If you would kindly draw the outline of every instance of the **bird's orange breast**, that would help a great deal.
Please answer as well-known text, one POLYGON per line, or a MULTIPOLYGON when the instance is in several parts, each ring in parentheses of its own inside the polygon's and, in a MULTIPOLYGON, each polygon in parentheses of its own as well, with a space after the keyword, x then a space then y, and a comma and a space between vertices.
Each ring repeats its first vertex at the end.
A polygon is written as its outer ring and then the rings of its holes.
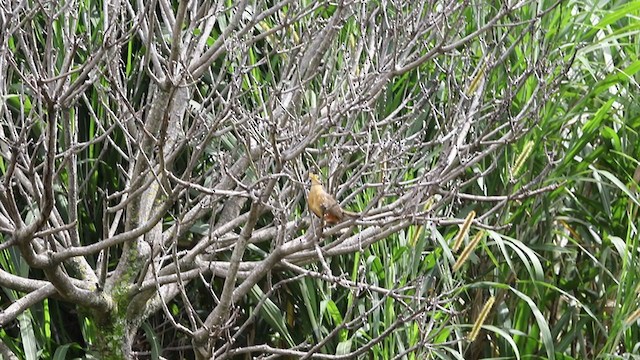
POLYGON ((324 212, 322 207, 323 201, 323 192, 320 185, 312 185, 311 189, 308 196, 308 206, 310 210, 318 217, 322 218, 324 212))

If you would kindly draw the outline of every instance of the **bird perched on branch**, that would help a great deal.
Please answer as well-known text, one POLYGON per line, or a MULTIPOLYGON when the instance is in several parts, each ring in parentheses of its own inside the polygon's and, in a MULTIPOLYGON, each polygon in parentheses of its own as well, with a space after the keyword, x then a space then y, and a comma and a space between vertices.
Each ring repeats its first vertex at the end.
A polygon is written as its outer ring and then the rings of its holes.
POLYGON ((343 220, 345 216, 352 217, 357 217, 361 214, 348 211, 342 209, 337 201, 329 194, 325 190, 318 176, 313 173, 309 173, 309 177, 312 183, 310 191, 308 195, 308 204, 309 210, 329 224, 336 224, 343 220))

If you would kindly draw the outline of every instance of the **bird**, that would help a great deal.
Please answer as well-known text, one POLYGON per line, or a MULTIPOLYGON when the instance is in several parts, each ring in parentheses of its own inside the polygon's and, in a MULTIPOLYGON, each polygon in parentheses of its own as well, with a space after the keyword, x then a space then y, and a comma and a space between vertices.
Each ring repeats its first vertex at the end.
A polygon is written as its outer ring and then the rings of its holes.
POLYGON ((311 181, 311 188, 309 192, 307 201, 309 209, 313 213, 328 224, 336 224, 342 221, 345 216, 354 217, 358 217, 359 213, 348 211, 341 208, 339 204, 324 188, 318 176, 313 173, 309 173, 309 177, 311 181))

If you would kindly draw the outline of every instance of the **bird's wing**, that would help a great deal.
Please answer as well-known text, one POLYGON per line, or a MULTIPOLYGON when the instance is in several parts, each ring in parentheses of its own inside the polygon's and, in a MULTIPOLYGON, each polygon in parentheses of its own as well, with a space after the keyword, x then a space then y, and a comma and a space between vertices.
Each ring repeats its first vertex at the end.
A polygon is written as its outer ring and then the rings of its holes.
POLYGON ((324 200, 322 204, 323 210, 325 214, 329 214, 334 217, 340 220, 343 218, 343 212, 336 200, 328 194, 325 193, 325 195, 324 200))

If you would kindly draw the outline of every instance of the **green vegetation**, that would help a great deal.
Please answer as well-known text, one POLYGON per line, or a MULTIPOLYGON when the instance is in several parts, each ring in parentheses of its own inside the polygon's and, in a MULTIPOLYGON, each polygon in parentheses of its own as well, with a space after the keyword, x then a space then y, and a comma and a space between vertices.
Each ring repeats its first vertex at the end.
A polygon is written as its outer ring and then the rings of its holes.
POLYGON ((639 74, 640 1, 404 2, 229 1, 217 3, 161 1, 153 2, 12 2, 0 11, 0 359, 133 358, 251 358, 270 355, 291 358, 426 359, 631 359, 640 351, 640 235, 640 136, 639 74), (341 205, 361 216, 328 226, 306 209, 307 173, 316 171, 341 205))

